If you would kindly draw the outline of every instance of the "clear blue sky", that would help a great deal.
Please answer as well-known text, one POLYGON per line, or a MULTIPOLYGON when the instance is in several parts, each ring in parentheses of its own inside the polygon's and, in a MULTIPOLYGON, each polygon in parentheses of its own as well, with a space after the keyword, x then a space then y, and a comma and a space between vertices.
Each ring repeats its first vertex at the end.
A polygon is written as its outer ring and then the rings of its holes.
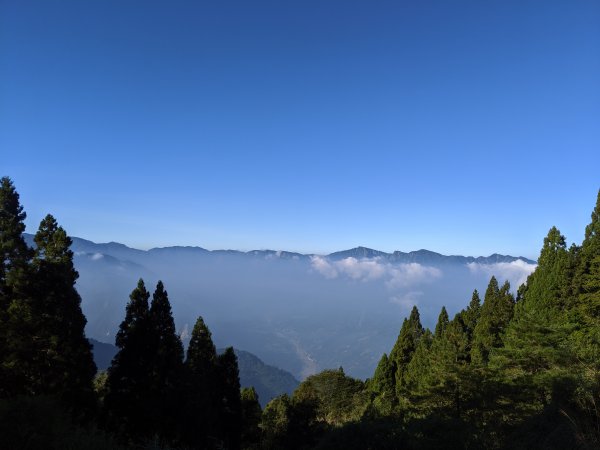
POLYGON ((544 234, 556 224, 571 242, 581 240, 600 185, 600 1, 592 1, 292 1, 56 1, 0 0, 0 175, 12 176, 28 213, 28 231, 34 231, 45 212, 53 213, 70 234, 98 241, 119 241, 138 248, 172 245, 199 245, 209 248, 269 248, 321 253, 362 245, 387 251, 426 248, 444 253, 483 254, 497 252, 536 257, 544 234))

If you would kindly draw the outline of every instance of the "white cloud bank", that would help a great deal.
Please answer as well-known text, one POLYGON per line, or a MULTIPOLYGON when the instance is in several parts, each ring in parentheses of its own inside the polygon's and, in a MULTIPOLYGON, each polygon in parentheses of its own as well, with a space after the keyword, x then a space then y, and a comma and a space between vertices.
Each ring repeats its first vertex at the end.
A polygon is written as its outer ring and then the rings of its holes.
POLYGON ((358 259, 353 257, 349 257, 338 261, 332 261, 320 256, 313 256, 311 259, 312 268, 325 277, 331 279, 344 276, 357 281, 369 281, 383 279, 387 287, 391 289, 404 288, 416 284, 424 282, 441 277, 442 273, 439 269, 415 263, 401 264, 393 265, 383 261, 379 258, 365 259, 358 259))
POLYGON ((519 259, 509 263, 507 262, 490 264, 468 263, 467 265, 470 271, 474 273, 482 273, 490 277, 493 275, 501 282, 501 280, 507 280, 511 283, 511 287, 515 290, 522 284, 525 282, 529 274, 533 272, 537 266, 536 264, 531 264, 519 259))

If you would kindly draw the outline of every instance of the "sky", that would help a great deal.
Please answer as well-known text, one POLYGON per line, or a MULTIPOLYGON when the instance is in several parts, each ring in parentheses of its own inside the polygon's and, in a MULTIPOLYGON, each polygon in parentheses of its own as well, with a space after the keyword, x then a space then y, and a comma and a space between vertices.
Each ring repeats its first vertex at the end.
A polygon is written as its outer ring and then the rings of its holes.
POLYGON ((283 249, 308 253, 327 253, 360 245, 386 251, 428 249, 446 254, 488 255, 494 252, 536 258, 547 230, 556 224, 569 242, 581 242, 600 187, 600 1, 326 1, 191 1, 63 0, 0 0, 0 174, 12 177, 28 215, 26 231, 33 232, 46 213, 52 213, 70 234, 99 242, 118 241, 137 248, 192 244, 210 249, 283 249))

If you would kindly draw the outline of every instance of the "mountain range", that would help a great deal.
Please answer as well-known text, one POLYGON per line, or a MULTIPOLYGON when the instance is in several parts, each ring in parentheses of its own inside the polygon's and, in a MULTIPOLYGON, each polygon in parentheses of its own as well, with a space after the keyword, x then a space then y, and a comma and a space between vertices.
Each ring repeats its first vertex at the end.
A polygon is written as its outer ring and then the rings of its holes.
MULTIPOLYGON (((537 262, 522 256, 515 257, 509 255, 493 254, 487 257, 483 256, 478 257, 454 255, 445 255, 424 249, 408 252, 396 251, 389 253, 361 246, 346 250, 338 251, 327 255, 305 254, 295 252, 268 250, 253 250, 245 252, 236 250, 210 250, 197 246, 181 246, 159 247, 143 250, 132 248, 118 242, 98 243, 72 236, 73 243, 71 249, 76 253, 101 254, 135 262, 141 261, 148 257, 154 257, 167 254, 183 256, 216 255, 243 256, 263 258, 296 259, 306 260, 318 256, 323 256, 332 260, 340 260, 350 257, 362 259, 379 258, 394 263, 413 263, 433 265, 478 263, 483 264, 508 263, 520 260, 530 264, 534 264, 537 262)), ((25 238, 29 245, 34 246, 32 234, 24 233, 25 238)))

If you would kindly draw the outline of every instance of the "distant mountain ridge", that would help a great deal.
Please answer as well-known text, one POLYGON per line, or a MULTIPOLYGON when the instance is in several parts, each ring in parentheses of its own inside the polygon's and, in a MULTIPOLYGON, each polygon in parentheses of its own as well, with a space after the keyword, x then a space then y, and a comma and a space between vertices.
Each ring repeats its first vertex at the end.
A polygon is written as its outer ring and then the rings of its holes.
MULTIPOLYGON (((304 254, 295 252, 268 250, 253 250, 245 252, 236 250, 210 250, 197 246, 182 246, 160 247, 144 250, 134 249, 118 242, 96 243, 82 238, 72 237, 73 243, 71 249, 76 253, 103 254, 138 263, 145 257, 159 256, 167 254, 185 256, 207 256, 211 255, 220 256, 226 255, 235 256, 248 256, 252 257, 306 260, 316 256, 323 257, 335 261, 352 257, 358 259, 368 259, 377 258, 394 263, 416 263, 428 265, 466 264, 473 263, 486 264, 509 263, 519 260, 529 264, 536 264, 536 261, 520 256, 503 255, 495 253, 489 256, 477 256, 445 255, 425 249, 408 252, 396 251, 389 253, 361 246, 336 252, 326 255, 304 254)), ((24 232, 25 238, 29 245, 33 245, 33 235, 24 232)))

